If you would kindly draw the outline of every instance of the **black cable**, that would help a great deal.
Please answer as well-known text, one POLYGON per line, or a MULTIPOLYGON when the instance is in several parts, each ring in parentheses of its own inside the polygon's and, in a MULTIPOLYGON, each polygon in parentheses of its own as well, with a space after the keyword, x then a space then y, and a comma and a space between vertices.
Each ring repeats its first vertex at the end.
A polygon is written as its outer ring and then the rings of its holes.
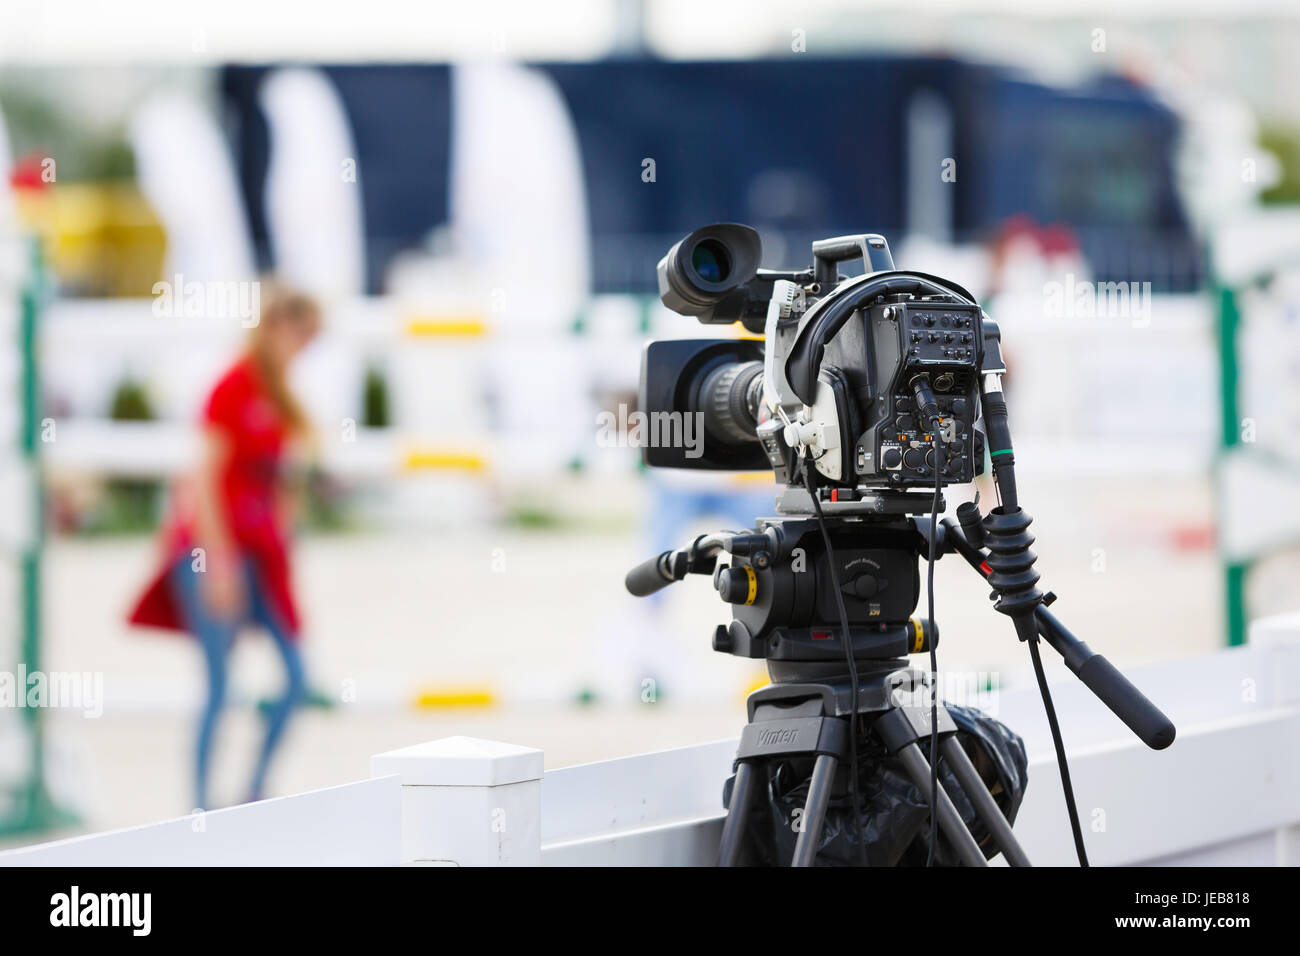
MULTIPOLYGON (((1077 854, 1081 867, 1089 867, 1064 746, 1041 659, 1037 633, 1032 633, 1028 641, 1035 675, 1048 720, 1077 854)), ((1004 398, 1000 391, 984 394, 983 398, 992 410, 992 415, 986 410, 985 416, 990 432, 998 434, 997 442, 1004 445, 1007 456, 1002 463, 992 469, 1000 507, 1013 511, 1019 510, 1013 466, 1015 457, 1009 454, 1011 445, 1004 398)))
POLYGON ((1041 659, 1037 636, 1028 642, 1037 681, 1046 712, 1055 750, 1074 840, 1080 866, 1085 868, 1089 867, 1063 742, 1041 659))
POLYGON ((934 577, 936 542, 936 529, 941 491, 941 470, 939 436, 937 428, 932 437, 932 444, 934 451, 935 483, 929 527, 927 581, 928 615, 930 636, 931 696, 930 784, 931 800, 929 847, 926 866, 933 866, 938 833, 937 832, 938 780, 937 767, 939 759, 937 721, 937 634, 934 622, 934 577))
POLYGON ((814 469, 810 466, 813 460, 810 456, 800 459, 804 482, 813 504, 815 515, 827 554, 827 561, 843 634, 843 644, 851 683, 849 732, 850 756, 850 797, 854 820, 854 842, 860 865, 865 867, 867 863, 862 836, 862 820, 858 782, 857 735, 859 680, 852 644, 847 612, 840 584, 833 548, 812 475, 814 469))

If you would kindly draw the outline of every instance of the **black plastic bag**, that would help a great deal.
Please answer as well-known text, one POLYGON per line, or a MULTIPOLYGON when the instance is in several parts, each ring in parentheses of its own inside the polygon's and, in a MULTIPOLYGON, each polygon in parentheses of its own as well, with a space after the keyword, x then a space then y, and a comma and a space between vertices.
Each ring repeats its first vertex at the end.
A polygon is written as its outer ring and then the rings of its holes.
MULTIPOLYGON (((841 761, 836 787, 831 796, 815 860, 819 866, 850 866, 859 863, 857 844, 860 838, 869 866, 925 865, 929 854, 929 808, 897 759, 887 754, 882 744, 864 728, 858 735, 858 760, 861 818, 855 819, 847 786, 849 760, 841 761)), ((789 865, 800 829, 813 763, 812 758, 766 761, 767 780, 754 799, 742 862, 752 865, 789 865)), ((1003 814, 1013 823, 1027 786, 1027 758, 1022 739, 1000 722, 974 708, 944 704, 958 727, 957 737, 1003 814)), ((941 783, 987 858, 999 852, 943 759, 938 768, 941 783)), ((959 858, 940 830, 935 855, 935 865, 959 865, 959 858)), ((729 806, 734 776, 724 786, 724 805, 729 806)), ((917 742, 928 758, 929 738, 917 742)))

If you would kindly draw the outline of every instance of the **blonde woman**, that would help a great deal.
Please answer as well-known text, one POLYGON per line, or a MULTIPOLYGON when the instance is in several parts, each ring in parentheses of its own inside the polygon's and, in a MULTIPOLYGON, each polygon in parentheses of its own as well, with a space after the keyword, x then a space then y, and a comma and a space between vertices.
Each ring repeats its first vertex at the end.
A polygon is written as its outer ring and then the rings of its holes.
POLYGON ((299 616, 291 585, 287 491, 284 469, 286 445, 309 432, 308 419, 287 385, 289 365, 320 330, 320 310, 311 297, 289 290, 264 286, 260 321, 251 331, 247 349, 213 387, 203 410, 204 450, 196 475, 178 490, 164 533, 165 565, 130 614, 132 623, 189 632, 201 645, 207 668, 207 694, 198 729, 195 770, 196 807, 209 808, 209 768, 216 729, 226 694, 228 657, 236 634, 244 624, 261 625, 273 640, 285 667, 286 691, 268 714, 265 738, 255 767, 247 799, 256 800, 263 796, 267 770, 291 714, 306 693, 299 648, 299 616))

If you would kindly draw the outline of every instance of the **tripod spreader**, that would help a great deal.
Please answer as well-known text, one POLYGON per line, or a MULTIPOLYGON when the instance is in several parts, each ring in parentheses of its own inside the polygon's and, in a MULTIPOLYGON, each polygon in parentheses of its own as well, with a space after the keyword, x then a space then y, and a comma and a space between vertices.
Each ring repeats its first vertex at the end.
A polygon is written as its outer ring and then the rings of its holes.
MULTIPOLYGON (((1148 746, 1157 750, 1166 748, 1174 741, 1176 727, 1154 704, 1102 655, 1093 651, 1088 645, 1074 636, 1047 607, 1056 597, 1049 592, 1034 610, 1034 621, 1038 633, 1044 641, 1061 655, 1067 667, 1127 726, 1148 746)), ((969 565, 987 579, 994 573, 988 562, 986 552, 972 545, 950 518, 944 518, 940 523, 944 531, 943 546, 961 555, 969 565)))

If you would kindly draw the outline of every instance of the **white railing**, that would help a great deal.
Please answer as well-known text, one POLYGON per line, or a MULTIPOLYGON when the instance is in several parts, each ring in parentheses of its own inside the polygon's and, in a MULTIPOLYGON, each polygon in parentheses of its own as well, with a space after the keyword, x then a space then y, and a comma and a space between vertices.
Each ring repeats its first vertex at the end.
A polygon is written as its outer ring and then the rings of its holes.
MULTIPOLYGON (((375 756, 367 781, 151 825, 1 852, 0 865, 349 865, 706 865, 712 863, 722 820, 721 787, 731 770, 734 739, 544 772, 542 751, 459 736, 375 756)), ((1149 751, 1072 677, 1053 686, 1091 861, 1098 864, 1300 864, 1300 613, 1256 622, 1250 646, 1134 669, 1130 676, 1178 725, 1178 740, 1164 752, 1149 751)), ((997 716, 1023 735, 1030 757, 1030 784, 1014 829, 1035 864, 1071 864, 1074 858, 1060 785, 1037 693, 1027 687, 997 696, 997 716)))
POLYGON ((158 823, 46 843, 0 853, 0 866, 291 866, 318 865, 392 865, 401 861, 402 788, 397 778, 386 776, 311 792, 202 813, 158 823))

